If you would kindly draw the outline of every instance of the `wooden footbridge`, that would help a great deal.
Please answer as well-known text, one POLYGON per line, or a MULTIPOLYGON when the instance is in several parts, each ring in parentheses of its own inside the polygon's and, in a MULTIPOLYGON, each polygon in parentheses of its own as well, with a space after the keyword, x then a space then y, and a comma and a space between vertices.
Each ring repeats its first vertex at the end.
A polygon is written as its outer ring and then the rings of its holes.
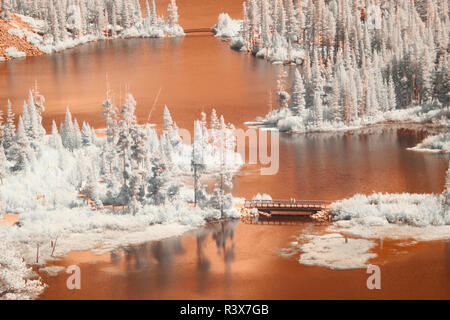
POLYGON ((266 213, 270 216, 306 216, 314 214, 320 211, 327 211, 331 202, 327 201, 307 200, 297 200, 293 199, 291 200, 246 200, 244 206, 246 208, 251 209, 256 208, 260 212, 266 213))

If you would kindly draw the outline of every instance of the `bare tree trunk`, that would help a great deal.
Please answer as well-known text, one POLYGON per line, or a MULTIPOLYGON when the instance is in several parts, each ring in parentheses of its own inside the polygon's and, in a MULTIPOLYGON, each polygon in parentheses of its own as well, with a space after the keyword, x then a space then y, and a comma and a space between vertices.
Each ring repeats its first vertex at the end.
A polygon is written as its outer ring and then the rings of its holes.
POLYGON ((53 247, 52 250, 51 256, 55 255, 54 254, 55 248, 56 248, 57 238, 59 237, 56 237, 55 241, 52 246, 53 247))

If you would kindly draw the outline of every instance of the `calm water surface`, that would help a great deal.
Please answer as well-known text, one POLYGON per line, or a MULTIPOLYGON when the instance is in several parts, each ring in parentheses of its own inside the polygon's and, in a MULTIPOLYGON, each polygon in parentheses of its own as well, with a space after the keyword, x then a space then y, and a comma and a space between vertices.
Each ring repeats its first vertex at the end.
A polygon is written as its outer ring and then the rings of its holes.
POLYGON ((279 249, 288 247, 293 235, 297 236, 303 232, 321 232, 326 227, 309 223, 293 225, 261 225, 235 222, 215 223, 183 236, 121 249, 112 254, 97 256, 89 252, 74 252, 55 264, 67 266, 76 263, 81 269, 81 290, 67 290, 66 285, 67 274, 62 273, 55 278, 48 278, 44 273, 43 280, 51 286, 41 295, 41 299, 375 299, 434 299, 449 299, 450 243, 441 241, 424 243, 406 247, 394 241, 385 240, 382 247, 375 248, 378 257, 370 262, 380 266, 382 274, 382 290, 368 290, 366 286, 367 274, 365 269, 342 271, 335 271, 318 267, 309 267, 298 264, 298 254, 286 259, 280 256, 279 249))
MULTIPOLYGON (((248 224, 237 222, 222 222, 209 225, 180 237, 120 249, 112 254, 96 256, 88 252, 74 252, 55 265, 80 264, 83 274, 81 291, 68 291, 65 286, 66 274, 44 279, 51 286, 42 294, 43 299, 66 298, 85 299, 244 298, 450 298, 450 244, 439 241, 404 247, 394 241, 385 241, 383 247, 375 249, 379 257, 372 262, 382 264, 383 280, 382 291, 367 291, 365 270, 333 271, 322 268, 300 266, 297 261, 298 255, 288 258, 279 257, 279 248, 288 247, 293 238, 304 232, 322 232, 325 227, 311 223, 272 225, 248 224)), ((229 49, 228 44, 209 35, 191 35, 181 39, 140 39, 105 41, 85 45, 56 55, 36 57, 0 64, 0 106, 4 111, 8 97, 13 103, 16 113, 20 113, 27 91, 37 81, 48 102, 43 124, 49 129, 52 120, 62 121, 67 106, 80 122, 86 120, 96 127, 104 127, 104 120, 99 116, 108 84, 114 94, 117 105, 127 91, 132 92, 138 102, 137 115, 140 122, 146 121, 159 89, 161 93, 150 121, 161 126, 163 106, 168 105, 178 126, 192 130, 194 120, 204 111, 209 113, 212 106, 230 122, 244 129, 243 123, 267 112, 269 91, 274 88, 280 66, 275 66, 229 49)), ((269 193, 275 198, 319 199, 333 200, 351 196, 356 193, 389 192, 441 192, 448 161, 447 156, 416 153, 405 150, 421 141, 428 133, 419 128, 380 127, 369 130, 337 134, 281 135, 280 140, 280 160, 278 174, 261 177, 258 166, 246 166, 235 180, 234 195, 249 198, 259 192, 269 193)), ((185 28, 212 27, 220 12, 227 11, 237 18, 241 10, 241 1, 197 1, 180 2, 181 23, 185 28)))

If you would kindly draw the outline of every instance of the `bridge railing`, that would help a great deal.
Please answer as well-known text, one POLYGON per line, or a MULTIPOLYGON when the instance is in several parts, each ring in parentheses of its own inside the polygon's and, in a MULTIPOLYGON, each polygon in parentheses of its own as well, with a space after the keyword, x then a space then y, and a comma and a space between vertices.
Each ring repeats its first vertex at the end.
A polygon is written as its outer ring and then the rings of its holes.
POLYGON ((249 208, 258 207, 325 207, 331 203, 330 201, 316 200, 299 200, 294 199, 290 200, 246 200, 243 206, 249 208))

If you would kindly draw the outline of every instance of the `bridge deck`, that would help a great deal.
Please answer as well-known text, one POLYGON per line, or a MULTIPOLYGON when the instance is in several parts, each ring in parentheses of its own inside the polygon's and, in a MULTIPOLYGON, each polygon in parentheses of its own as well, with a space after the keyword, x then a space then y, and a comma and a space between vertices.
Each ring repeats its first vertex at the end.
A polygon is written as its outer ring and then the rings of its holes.
POLYGON ((272 215, 286 216, 299 215, 310 215, 320 211, 328 209, 330 202, 326 201, 308 200, 246 200, 244 206, 246 208, 250 209, 255 208, 259 211, 271 214, 272 215))

